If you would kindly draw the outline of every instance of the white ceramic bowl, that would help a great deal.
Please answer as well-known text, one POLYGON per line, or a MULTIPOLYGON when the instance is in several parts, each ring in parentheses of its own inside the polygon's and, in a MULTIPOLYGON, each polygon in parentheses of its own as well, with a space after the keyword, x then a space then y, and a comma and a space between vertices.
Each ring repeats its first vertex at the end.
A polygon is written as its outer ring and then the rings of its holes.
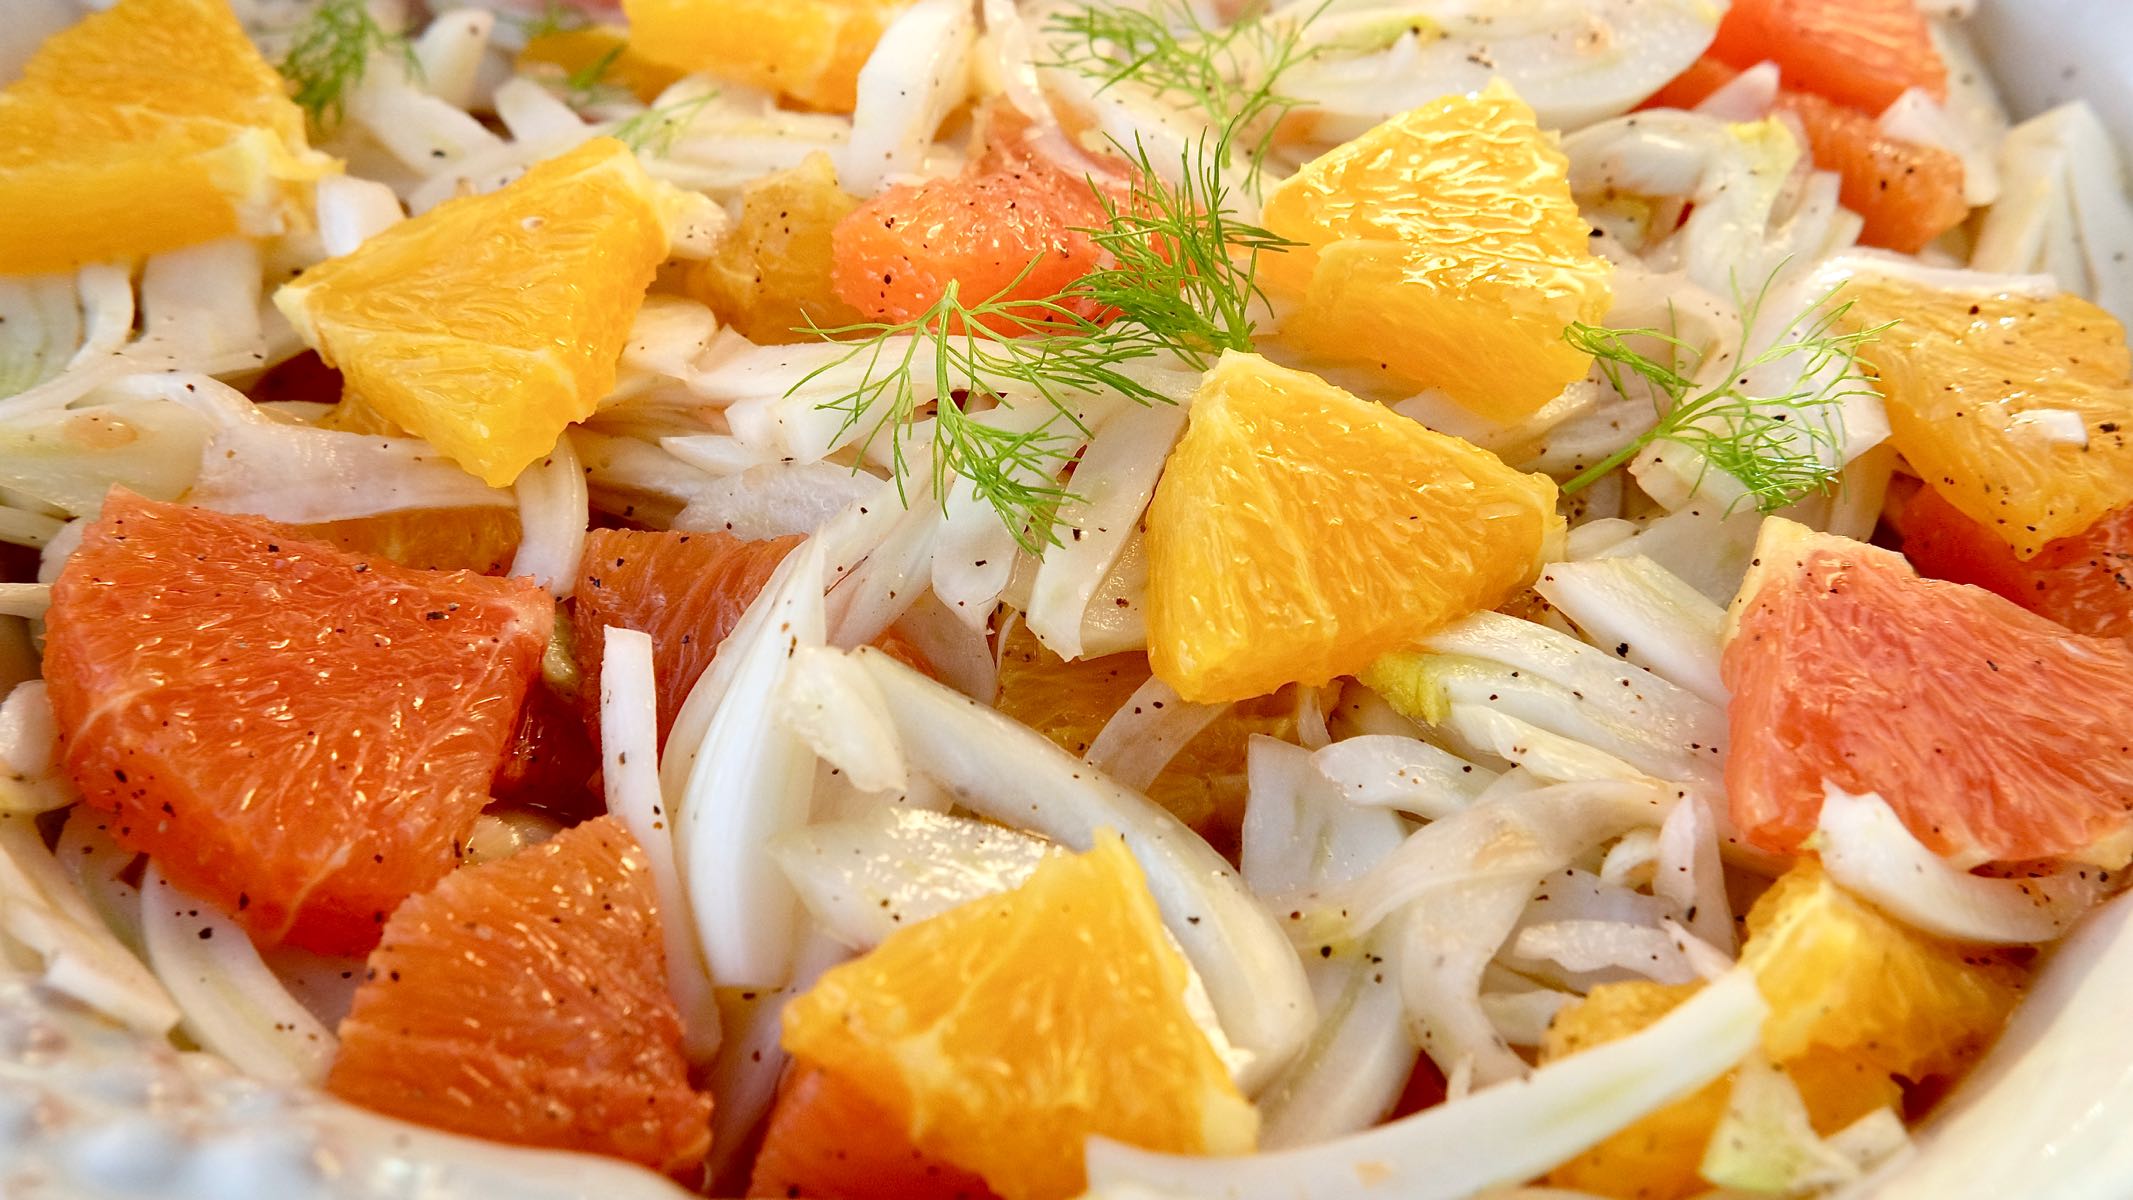
MULTIPOLYGON (((2133 1195, 2133 997, 2133 895, 2096 914, 2052 956, 2031 996, 1984 1064, 1918 1137, 1918 1153, 1870 1192, 1874 1200, 2126 1200, 2133 1195)), ((2133 162, 2133 0, 1984 0, 1972 29, 2018 119, 2078 97, 2093 105, 2133 162)))

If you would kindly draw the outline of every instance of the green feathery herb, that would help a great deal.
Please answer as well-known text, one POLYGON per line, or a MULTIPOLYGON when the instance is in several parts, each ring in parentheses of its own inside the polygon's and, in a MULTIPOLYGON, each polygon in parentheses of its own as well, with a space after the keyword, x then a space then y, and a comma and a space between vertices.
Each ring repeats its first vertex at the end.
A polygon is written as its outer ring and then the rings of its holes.
POLYGON ((661 157, 670 153, 681 134, 702 109, 718 97, 718 93, 714 91, 650 108, 617 125, 610 134, 641 155, 661 157))
POLYGON ((1069 69, 1099 82, 1099 91, 1130 81, 1171 102, 1202 114, 1231 141, 1241 142, 1248 167, 1245 185, 1255 190, 1279 119, 1302 101, 1277 90, 1282 75, 1317 53, 1303 45, 1302 31, 1332 0, 1302 18, 1277 22, 1254 16, 1224 27, 1205 25, 1190 0, 1155 0, 1137 7, 1092 0, 1083 0, 1054 16, 1045 28, 1060 56, 1046 65, 1069 69))
POLYGON ((911 472, 911 424, 931 406, 930 480, 933 498, 945 504, 958 478, 967 482, 1033 554, 1057 539, 1051 525, 1058 506, 1074 498, 1055 482, 1066 456, 1088 431, 1077 413, 1076 400, 1091 393, 1113 390, 1144 404, 1167 400, 1121 368, 1154 353, 1154 348, 1123 330, 1096 324, 1058 298, 1034 301, 1004 299, 1027 277, 1028 269, 996 297, 965 304, 957 281, 948 282, 938 302, 910 320, 894 323, 873 322, 809 330, 825 338, 857 338, 846 353, 808 373, 787 394, 803 392, 820 377, 856 361, 864 364, 861 382, 819 407, 845 414, 838 437, 862 426, 861 453, 886 436, 892 475, 902 489, 911 472), (1008 394, 1043 400, 1051 410, 1032 430, 1005 429, 964 411, 967 397, 1008 394), (932 400, 922 399, 921 380, 930 381, 932 400))
POLYGON ((609 81, 608 76, 614 65, 626 48, 624 44, 617 44, 598 57, 566 75, 562 81, 563 98, 571 107, 582 109, 627 98, 631 95, 627 89, 609 81))
POLYGON ((1664 439, 1697 451, 1705 463, 1734 477, 1760 512, 1771 513, 1811 495, 1833 491, 1842 468, 1834 460, 1843 438, 1842 403, 1850 397, 1877 394, 1857 369, 1859 351, 1895 322, 1849 331, 1839 330, 1852 306, 1849 301, 1830 307, 1835 289, 1817 298, 1807 311, 1787 324, 1774 344, 1750 357, 1747 342, 1772 285, 1767 280, 1758 296, 1743 306, 1742 337, 1724 381, 1708 388, 1695 381, 1707 356, 1670 333, 1652 329, 1615 330, 1575 322, 1565 331, 1565 340, 1594 357, 1616 391, 1628 396, 1625 371, 1647 382, 1661 411, 1654 427, 1561 485, 1565 494, 1579 491, 1633 458, 1651 443, 1664 439), (1779 396, 1753 396, 1741 390, 1754 369, 1788 358, 1799 358, 1800 387, 1779 396), (1667 347, 1669 361, 1660 362, 1631 345, 1631 338, 1649 339, 1667 347))
POLYGON ((1238 217, 1220 169, 1228 159, 1228 129, 1219 136, 1203 138, 1180 152, 1179 184, 1171 185, 1157 172, 1145 146, 1137 141, 1128 156, 1132 164, 1130 191, 1122 203, 1099 189, 1107 224, 1084 231, 1114 262, 1072 284, 1068 291, 1095 311, 1115 314, 1118 327, 1204 371, 1222 350, 1252 351, 1256 311, 1265 300, 1257 279, 1260 254, 1285 251, 1297 244, 1238 217))
POLYGON ((343 119, 346 94, 363 79, 372 54, 380 51, 400 53, 411 75, 420 74, 410 41, 404 35, 388 31, 374 20, 364 0, 323 0, 296 32, 277 70, 293 85, 292 100, 307 111, 315 130, 329 133, 343 119))
POLYGON ((507 15, 503 19, 519 23, 525 41, 539 37, 579 31, 590 27, 593 22, 583 11, 559 0, 546 0, 540 13, 528 17, 507 15))

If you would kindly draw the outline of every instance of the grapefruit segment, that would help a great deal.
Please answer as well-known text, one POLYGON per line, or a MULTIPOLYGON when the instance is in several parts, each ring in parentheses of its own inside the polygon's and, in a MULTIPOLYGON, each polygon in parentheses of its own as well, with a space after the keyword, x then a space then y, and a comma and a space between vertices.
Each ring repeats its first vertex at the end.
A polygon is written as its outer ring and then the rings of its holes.
POLYGON ((87 804, 118 814, 111 829, 125 847, 153 854, 173 884, 224 909, 264 945, 286 941, 327 953, 359 952, 374 944, 387 914, 451 870, 478 813, 552 626, 552 602, 531 582, 411 570, 299 539, 264 520, 158 503, 115 489, 54 585, 44 674, 66 743, 66 763, 87 804))
POLYGON ((505 859, 460 869, 394 913, 339 1031, 341 1044, 325 1086, 336 1095, 379 1112, 450 1131, 517 1144, 607 1154, 673 1173, 699 1162, 708 1148, 710 1101, 687 1083, 679 1011, 668 993, 655 891, 642 851, 616 819, 603 816, 505 859))
POLYGON ((1734 0, 1720 25, 1709 54, 1741 70, 1767 60, 1777 62, 1786 86, 1810 92, 1869 115, 1878 115, 1911 87, 1919 88, 1938 100, 1947 97, 1947 72, 1916 0, 1734 0))
POLYGON ((897 1124, 894 1114, 869 1100, 864 1092, 837 1075, 797 1062, 789 1070, 769 1119, 764 1141, 754 1163, 748 1195, 756 1197, 806 1197, 810 1200, 989 1200, 994 1195, 978 1177, 938 1161, 917 1150, 897 1124))
POLYGON ((1926 576, 1982 587, 2081 634, 2133 640, 2133 507, 2116 509, 2078 535, 2047 543, 2034 558, 2024 561, 1998 536, 1955 508, 1933 488, 1922 488, 1905 504, 1897 520, 1905 556, 1926 576))
POLYGON ((1552 480, 1510 469, 1496 455, 1352 395, 1312 375, 1227 352, 1194 395, 1188 428, 1165 465, 1147 518, 1149 658, 1155 673, 1189 701, 1215 703, 1260 697, 1292 682, 1314 687, 1351 673, 1463 616, 1501 604, 1529 582, 1563 533, 1552 480))
POLYGON ((2115 867, 2126 862, 2133 823, 2133 742, 2124 733, 2122 715, 2133 710, 2133 650, 2116 640, 2079 637, 1982 589, 1919 578, 1899 554, 1772 518, 1764 523, 1753 566, 1730 613, 1721 670, 1732 694, 1726 780, 1734 821, 1756 846, 1791 852, 1815 829, 1825 782, 1853 793, 1878 792, 1923 844, 1962 864, 2075 855, 2115 867))

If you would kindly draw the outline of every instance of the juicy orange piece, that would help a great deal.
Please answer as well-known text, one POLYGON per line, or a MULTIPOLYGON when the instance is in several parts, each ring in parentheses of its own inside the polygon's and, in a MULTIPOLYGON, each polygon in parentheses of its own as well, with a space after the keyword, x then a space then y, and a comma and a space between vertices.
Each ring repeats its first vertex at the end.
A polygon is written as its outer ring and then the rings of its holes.
POLYGON ((785 1008, 783 1042, 796 1059, 843 1080, 896 1120, 920 1152, 978 1176, 1005 1200, 1062 1200, 1082 1192, 1082 1144, 1092 1133, 1171 1153, 1246 1153, 1254 1146, 1257 1119, 1183 1002, 1188 968, 1171 944, 1134 858, 1116 836, 1100 830, 1091 852, 1048 857, 1025 884, 899 931, 870 953, 833 970, 785 1008))
POLYGON ((767 1124, 763 1144, 754 1162, 748 1195, 758 1197, 807 1197, 811 1200, 990 1200, 993 1194, 978 1177, 937 1161, 916 1150, 891 1113, 868 1099, 865 1093, 840 1077, 798 1062, 789 1070, 767 1124))
MULTIPOLYGON (((888 188, 839 222, 833 234, 836 295, 870 317, 896 322, 915 319, 938 302, 952 282, 966 307, 990 300, 1015 301, 1049 299, 1101 264, 1105 254, 1082 229, 1105 225, 1106 211, 1091 183, 1041 160, 1008 152, 990 153, 959 175, 888 188)), ((1019 318, 1003 317, 989 322, 998 333, 1015 334, 1047 314, 1033 308, 1019 318)))
POLYGON ((341 1043, 325 1087, 342 1098, 386 1114, 450 1131, 509 1143, 608 1154, 671 1173, 699 1162, 708 1148, 711 1100, 690 1088, 681 1050, 681 1016, 667 989, 657 896, 641 850, 617 820, 603 816, 505 859, 459 869, 392 915, 339 1032, 341 1043))
POLYGON ((534 168, 498 192, 449 200, 368 240, 354 252, 311 268, 276 293, 275 303, 328 364, 342 371, 348 387, 386 419, 419 436, 493 486, 508 486, 524 468, 551 451, 566 425, 589 416, 614 383, 619 355, 647 288, 668 247, 655 184, 621 142, 600 137, 534 168))
POLYGON ((1754 844, 1782 852, 1794 849, 1816 826, 1826 784, 1882 796, 1922 842, 1960 862, 2015 861, 2079 853, 2115 867, 2124 861, 2133 824, 2133 751, 2124 734, 2122 713, 2133 712, 2133 650, 2121 641, 2081 637, 1981 589, 1918 578, 1899 554, 1772 518, 1766 522, 1730 621, 1721 669, 1731 693, 1726 785, 1734 821, 1754 844))
POLYGON ((1569 321, 1600 321, 1609 304, 1609 267, 1588 250, 1590 231, 1570 194, 1565 157, 1538 127, 1533 112, 1504 85, 1476 96, 1449 96, 1387 121, 1307 165, 1272 191, 1262 213, 1266 228, 1303 246, 1261 258, 1261 268, 1272 285, 1302 297, 1302 306, 1282 327, 1286 340, 1330 360, 1377 365, 1415 387, 1436 387, 1478 413, 1506 422, 1527 416, 1588 371, 1591 359, 1562 340, 1569 321))
POLYGON ((1275 367, 1255 355, 1226 354, 1194 395, 1188 429, 1166 464, 1147 518, 1149 656, 1155 672, 1189 701, 1222 702, 1266 695, 1289 683, 1322 685, 1469 613, 1500 605, 1531 581, 1564 532, 1552 480, 1514 471, 1493 454, 1350 395, 1311 374, 1275 367))
POLYGON ((849 113, 854 107, 858 74, 887 25, 912 0, 622 0, 632 40, 649 59, 683 73, 706 72, 787 96, 814 108, 849 113))
POLYGON ((769 344, 815 340, 808 327, 829 329, 860 322, 863 314, 840 298, 833 288, 833 229, 861 203, 840 188, 829 156, 816 152, 798 166, 751 182, 743 191, 741 216, 709 259, 690 265, 683 274, 684 288, 754 343, 769 344))
POLYGON ((1860 353, 1878 375, 1896 447, 1918 474, 1960 510, 1994 531, 2026 560, 2053 540, 2078 535, 2104 515, 2133 501, 2133 365, 2118 320, 2086 299, 2062 294, 2045 299, 1953 292, 1889 277, 1867 278, 1848 285, 1843 296, 1854 303, 1848 317, 1859 325, 1899 321, 1860 353), (2081 438, 2068 441, 2052 432, 2058 420, 2079 425, 2081 438))
POLYGON ((468 570, 487 575, 503 574, 509 567, 520 540, 520 523, 515 510, 496 508, 417 509, 294 527, 302 536, 357 554, 388 559, 403 566, 428 570, 468 570))
POLYGON ((1742 70, 1767 60, 1777 62, 1787 87, 1808 91, 1869 115, 1877 115, 1909 88, 1918 87, 1938 99, 1946 98, 1946 68, 1932 40, 1930 28, 1915 0, 1735 0, 1721 22, 1710 54, 1742 70))
POLYGON ((343 954, 372 946, 387 913, 449 872, 486 798, 504 743, 553 627, 551 601, 530 582, 411 570, 306 541, 266 521, 153 502, 116 489, 55 583, 44 672, 66 744, 67 765, 87 804, 120 814, 114 832, 128 848, 149 852, 178 886, 228 911, 258 939, 343 954))
POLYGON ((1779 107, 1801 119, 1816 166, 1839 173, 1841 203, 1864 218, 1861 240, 1867 244, 1913 254, 1966 219, 1970 210, 1963 193, 1964 175, 1961 159, 1946 149, 1886 137, 1873 119, 1810 94, 1788 93, 1781 96, 1779 107))
MULTIPOLYGON (((1145 653, 1127 652, 1069 662, 1044 647, 1019 621, 1001 642, 996 707, 1077 756, 1085 754, 1107 721, 1152 674, 1145 653)), ((1241 701, 1215 720, 1183 748, 1147 790, 1150 798, 1219 846, 1236 847, 1243 815, 1247 747, 1252 734, 1295 740, 1294 697, 1285 693, 1241 701)))
POLYGON ((627 28, 610 25, 593 25, 582 28, 545 31, 530 37, 516 58, 520 72, 545 67, 563 78, 592 75, 588 82, 622 88, 648 105, 686 73, 655 61, 630 44, 627 28))
POLYGON ((2081 534, 2048 543, 2034 559, 2022 561, 2002 539, 1955 508, 1938 491, 1924 487, 1904 505, 1898 521, 1904 555, 1926 576, 1980 586, 2083 635, 2133 639, 2133 506, 2112 511, 2081 534))
MULTIPOLYGON (((1798 1087, 1816 1131, 1827 1136, 1874 1110, 1902 1103, 1898 1076, 1919 1080, 1953 1071, 1969 1061, 1996 1035, 2016 1000, 2018 972, 2001 964, 1971 964, 1960 950, 1917 934, 1840 891, 1812 860, 1803 860, 1752 907, 1742 961, 1753 971, 1772 1010, 1764 1025, 1763 1048, 1798 1087)), ((1710 1136, 1725 1112, 1731 1081, 1727 1077, 1654 1112, 1554 1170, 1548 1180, 1556 1185, 1629 1200, 1679 1200, 1709 1191, 1699 1172, 1710 1136)), ((1554 1018, 1542 1047, 1543 1063, 1641 1031, 1697 991, 1701 984, 1670 986, 1638 981, 1602 985, 1554 1018)))
POLYGON ((336 170, 338 165, 306 145, 303 112, 287 98, 282 78, 263 61, 224 0, 122 0, 48 39, 0 97, 0 261, 9 275, 63 271, 89 263, 127 260, 246 232, 272 233, 288 213, 293 186, 336 170))

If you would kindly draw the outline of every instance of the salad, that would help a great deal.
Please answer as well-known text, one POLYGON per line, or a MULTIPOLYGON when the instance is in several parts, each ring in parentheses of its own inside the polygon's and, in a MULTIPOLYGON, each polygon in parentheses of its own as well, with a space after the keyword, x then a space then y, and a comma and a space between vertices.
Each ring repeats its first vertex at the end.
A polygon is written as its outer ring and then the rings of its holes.
POLYGON ((2133 204, 2113 141, 2082 101, 2012 124, 1954 0, 483 0, 21 0, 0 35, 0 1107, 0 1192, 46 1195, 970 1198, 1152 1200, 1869 1195, 1999 1036, 2057 943, 2121 889, 2133 849, 2133 359, 2133 204))

